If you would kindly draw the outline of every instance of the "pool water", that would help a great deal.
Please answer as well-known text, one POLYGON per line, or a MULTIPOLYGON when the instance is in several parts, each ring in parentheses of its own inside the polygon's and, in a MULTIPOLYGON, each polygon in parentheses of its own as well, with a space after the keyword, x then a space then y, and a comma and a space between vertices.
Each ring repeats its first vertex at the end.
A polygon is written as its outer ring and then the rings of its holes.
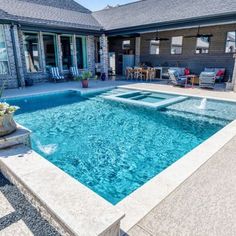
MULTIPOLYGON (((116 204, 151 179, 175 162, 236 118, 236 104, 213 101, 208 102, 207 109, 203 111, 198 108, 201 100, 190 98, 185 101, 172 105, 161 111, 144 109, 103 99, 101 95, 83 97, 77 92, 69 91, 67 92, 9 100, 10 103, 21 107, 15 117, 20 124, 32 130, 32 141, 33 149, 38 152, 45 158, 98 194, 113 204, 116 204)), ((120 93, 120 90, 113 90, 104 94, 120 93)))

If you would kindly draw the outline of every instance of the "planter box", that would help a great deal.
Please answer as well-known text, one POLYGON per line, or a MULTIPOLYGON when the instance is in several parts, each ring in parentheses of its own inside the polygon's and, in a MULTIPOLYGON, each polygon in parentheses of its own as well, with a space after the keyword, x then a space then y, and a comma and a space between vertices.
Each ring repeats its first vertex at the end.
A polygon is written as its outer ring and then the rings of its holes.
POLYGON ((24 126, 17 125, 17 128, 15 132, 10 134, 3 137, 0 137, 0 149, 3 149, 11 147, 16 145, 23 144, 29 147, 31 147, 30 137, 31 131, 23 127, 24 126))

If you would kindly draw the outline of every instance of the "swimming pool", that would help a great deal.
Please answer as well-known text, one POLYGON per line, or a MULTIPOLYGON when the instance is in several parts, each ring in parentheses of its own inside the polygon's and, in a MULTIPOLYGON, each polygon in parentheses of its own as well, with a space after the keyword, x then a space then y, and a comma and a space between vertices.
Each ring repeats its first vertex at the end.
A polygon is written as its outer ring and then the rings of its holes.
MULTIPOLYGON (((16 120, 20 123, 33 131, 32 138, 33 149, 40 153, 45 158, 88 187, 113 204, 116 204, 193 149, 236 118, 236 104, 210 100, 207 104, 207 110, 199 109, 201 99, 190 98, 161 110, 144 109, 140 107, 135 107, 125 104, 121 104, 103 99, 104 94, 92 95, 85 97, 74 91, 64 92, 9 100, 10 104, 20 105, 21 109, 16 115, 16 120)), ((105 95, 126 92, 121 90, 115 90, 105 93, 105 95)))

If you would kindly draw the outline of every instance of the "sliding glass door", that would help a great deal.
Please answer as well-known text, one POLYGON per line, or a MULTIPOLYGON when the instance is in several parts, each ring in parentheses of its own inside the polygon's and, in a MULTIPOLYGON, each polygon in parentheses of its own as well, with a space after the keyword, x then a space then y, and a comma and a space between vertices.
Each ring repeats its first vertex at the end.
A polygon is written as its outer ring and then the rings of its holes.
POLYGON ((53 67, 57 66, 56 54, 56 50, 55 35, 43 35, 44 50, 45 56, 45 60, 46 68, 47 70, 53 67))
POLYGON ((28 72, 37 72, 40 70, 39 55, 39 40, 38 33, 24 33, 24 47, 25 53, 26 67, 28 72))
POLYGON ((63 70, 69 70, 72 65, 72 59, 71 38, 70 36, 61 36, 61 42, 62 58, 62 62, 63 70))

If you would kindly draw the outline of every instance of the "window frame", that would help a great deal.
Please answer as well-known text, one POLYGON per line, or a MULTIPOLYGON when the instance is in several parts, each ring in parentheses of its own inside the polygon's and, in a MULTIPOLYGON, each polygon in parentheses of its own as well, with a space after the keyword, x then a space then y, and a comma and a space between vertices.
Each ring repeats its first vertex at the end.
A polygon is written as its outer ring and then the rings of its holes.
MULTIPOLYGON (((195 55, 208 55, 210 52, 211 42, 211 38, 209 37, 202 37, 204 38, 208 38, 209 40, 208 52, 204 53, 197 53, 197 47, 198 49, 197 44, 199 38, 196 38, 195 47, 195 55)), ((200 38, 202 38, 201 36, 200 38)))
POLYGON ((129 39, 125 40, 122 40, 122 50, 130 50, 131 48, 131 40, 129 39), (124 45, 129 45, 129 48, 125 48, 124 45), (129 42, 129 44, 124 44, 124 42, 129 42))
POLYGON ((236 30, 231 30, 233 31, 227 31, 226 33, 225 44, 224 53, 227 54, 235 54, 236 52, 236 30), (235 34, 235 43, 234 41, 235 45, 234 48, 235 46, 235 48, 233 52, 228 52, 226 51, 227 45, 228 33, 231 33, 229 32, 234 32, 235 34))
POLYGON ((172 55, 182 55, 183 53, 183 48, 184 38, 181 34, 180 36, 172 36, 171 38, 170 53, 172 55), (172 53, 173 39, 174 38, 178 38, 181 37, 182 39, 181 49, 181 53, 172 53))
POLYGON ((24 56, 25 64, 26 72, 31 74, 34 73, 38 73, 42 72, 42 67, 41 60, 42 60, 40 51, 41 49, 40 37, 40 33, 37 31, 22 31, 23 37, 23 42, 24 56), (26 49, 25 44, 25 34, 35 34, 37 35, 38 43, 38 49, 39 65, 39 70, 34 72, 28 71, 27 66, 25 53, 26 49))
POLYGON ((161 41, 159 40, 150 40, 149 45, 149 55, 160 55, 160 47, 161 41), (158 46, 158 50, 159 48, 158 53, 152 53, 151 49, 152 45, 152 44, 154 41, 159 43, 157 43, 158 46))
POLYGON ((58 45, 57 34, 48 32, 42 32, 42 38, 43 46, 42 44, 44 56, 44 60, 43 62, 45 66, 46 71, 47 70, 46 57, 44 47, 44 41, 43 37, 46 36, 53 36, 54 42, 55 58, 55 63, 57 68, 59 65, 59 60, 58 45))
POLYGON ((63 68, 63 58, 62 45, 61 38, 64 37, 68 37, 70 39, 70 43, 71 59, 71 66, 74 66, 74 59, 73 55, 74 51, 73 42, 73 34, 60 34, 60 43, 59 47, 60 46, 61 56, 62 70, 66 72, 67 72, 71 69, 70 68, 66 69, 63 68))
POLYGON ((5 28, 3 24, 0 24, 0 30, 2 30, 3 34, 4 42, 6 51, 7 59, 6 61, 0 60, 2 62, 7 62, 7 73, 5 74, 0 74, 0 76, 2 76, 11 75, 10 64, 9 60, 9 56, 8 49, 6 41, 7 41, 6 39, 5 28))

